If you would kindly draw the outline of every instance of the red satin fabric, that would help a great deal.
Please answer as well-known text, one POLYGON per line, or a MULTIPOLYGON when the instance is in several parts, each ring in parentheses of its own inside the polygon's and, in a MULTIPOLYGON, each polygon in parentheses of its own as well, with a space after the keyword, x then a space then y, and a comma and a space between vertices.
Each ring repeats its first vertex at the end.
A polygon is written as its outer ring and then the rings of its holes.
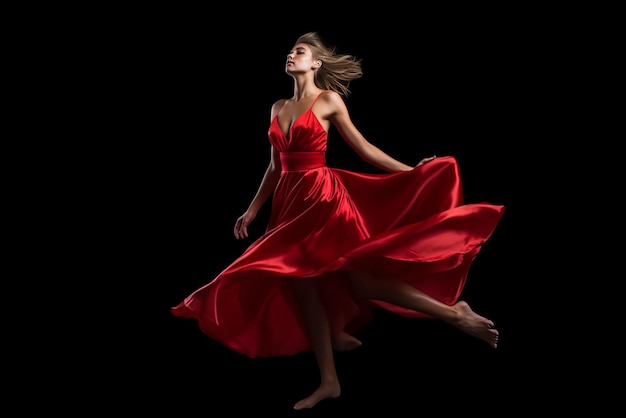
POLYGON ((376 306, 407 317, 423 318, 427 315, 382 302, 357 300, 351 292, 346 277, 346 270, 367 268, 386 280, 402 280, 447 304, 454 304, 462 292, 471 263, 494 230, 504 212, 504 206, 484 203, 464 205, 458 163, 453 157, 440 157, 408 171, 389 174, 365 174, 327 167, 322 159, 327 146, 327 134, 312 111, 313 106, 295 120, 287 137, 281 130, 275 117, 268 130, 269 141, 281 153, 282 173, 273 197, 272 210, 266 232, 215 278, 192 293, 171 310, 175 316, 196 319, 204 334, 249 357, 266 357, 288 355, 310 350, 298 309, 289 287, 290 280, 318 280, 323 301, 328 311, 332 332, 353 331, 367 324, 376 306))

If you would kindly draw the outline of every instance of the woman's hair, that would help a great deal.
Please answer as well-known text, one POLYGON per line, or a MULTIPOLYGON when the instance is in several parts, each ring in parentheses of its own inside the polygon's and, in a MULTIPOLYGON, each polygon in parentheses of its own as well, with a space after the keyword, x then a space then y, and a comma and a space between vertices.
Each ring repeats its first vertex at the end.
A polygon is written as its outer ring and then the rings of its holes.
POLYGON ((322 41, 316 32, 310 32, 300 36, 295 43, 304 43, 310 46, 314 58, 322 61, 322 65, 318 68, 315 78, 315 84, 320 88, 332 90, 346 97, 350 94, 349 85, 351 81, 360 78, 363 74, 361 66, 361 59, 356 59, 353 55, 345 54, 335 54, 335 47, 327 47, 322 41))

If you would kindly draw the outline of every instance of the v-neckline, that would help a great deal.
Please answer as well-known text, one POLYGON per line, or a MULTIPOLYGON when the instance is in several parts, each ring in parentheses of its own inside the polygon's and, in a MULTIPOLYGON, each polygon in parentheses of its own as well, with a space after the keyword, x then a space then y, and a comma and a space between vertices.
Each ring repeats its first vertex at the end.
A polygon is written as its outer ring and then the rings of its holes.
POLYGON ((290 141, 290 135, 293 127, 296 123, 302 116, 308 112, 312 111, 313 107, 319 98, 325 91, 321 91, 314 99, 309 107, 295 118, 292 121, 288 127, 286 134, 281 127, 279 122, 278 117, 281 111, 288 100, 284 103, 276 114, 275 119, 277 125, 279 129, 285 140, 290 141))
POLYGON ((276 122, 278 126, 279 129, 283 135, 284 138, 289 141, 290 139, 290 135, 293 127, 303 115, 312 110, 310 106, 309 108, 296 117, 291 123, 288 128, 287 133, 283 132, 283 131, 278 120, 278 113, 276 116, 276 122))

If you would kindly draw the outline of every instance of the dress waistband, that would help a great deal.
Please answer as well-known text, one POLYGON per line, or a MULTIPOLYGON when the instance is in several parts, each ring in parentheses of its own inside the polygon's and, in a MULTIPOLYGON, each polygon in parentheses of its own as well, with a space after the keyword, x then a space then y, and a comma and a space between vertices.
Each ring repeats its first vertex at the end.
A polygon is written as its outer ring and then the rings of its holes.
POLYGON ((281 152, 280 156, 282 171, 297 171, 315 169, 326 165, 325 152, 322 151, 318 152, 281 152))

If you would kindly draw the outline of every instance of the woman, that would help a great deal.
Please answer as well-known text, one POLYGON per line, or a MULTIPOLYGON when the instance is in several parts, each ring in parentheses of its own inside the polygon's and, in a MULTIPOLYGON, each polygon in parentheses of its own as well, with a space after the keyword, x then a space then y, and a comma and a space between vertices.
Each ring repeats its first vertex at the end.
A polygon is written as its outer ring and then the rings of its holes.
POLYGON ((292 98, 278 100, 271 108, 268 134, 271 152, 269 164, 259 187, 247 210, 235 221, 234 234, 237 239, 248 238, 248 227, 272 195, 272 207, 265 233, 248 247, 245 252, 210 282, 191 294, 171 311, 177 316, 195 319, 206 334, 234 350, 250 357, 284 356, 313 350, 320 370, 321 382, 317 390, 294 405, 295 410, 310 408, 323 399, 340 397, 341 390, 333 358, 333 350, 352 350, 362 343, 351 334, 367 324, 372 310, 377 307, 408 317, 440 319, 496 349, 499 335, 492 321, 474 312, 466 302, 458 300, 472 262, 483 244, 492 233, 504 212, 504 206, 485 204, 464 204, 457 162, 453 157, 426 157, 414 167, 394 159, 366 140, 352 122, 344 101, 350 82, 362 76, 361 62, 351 55, 337 53, 323 44, 316 32, 301 35, 287 56, 285 71, 294 79, 292 98), (362 159, 385 172, 376 174, 358 173, 326 166, 327 137, 331 124, 362 159))

